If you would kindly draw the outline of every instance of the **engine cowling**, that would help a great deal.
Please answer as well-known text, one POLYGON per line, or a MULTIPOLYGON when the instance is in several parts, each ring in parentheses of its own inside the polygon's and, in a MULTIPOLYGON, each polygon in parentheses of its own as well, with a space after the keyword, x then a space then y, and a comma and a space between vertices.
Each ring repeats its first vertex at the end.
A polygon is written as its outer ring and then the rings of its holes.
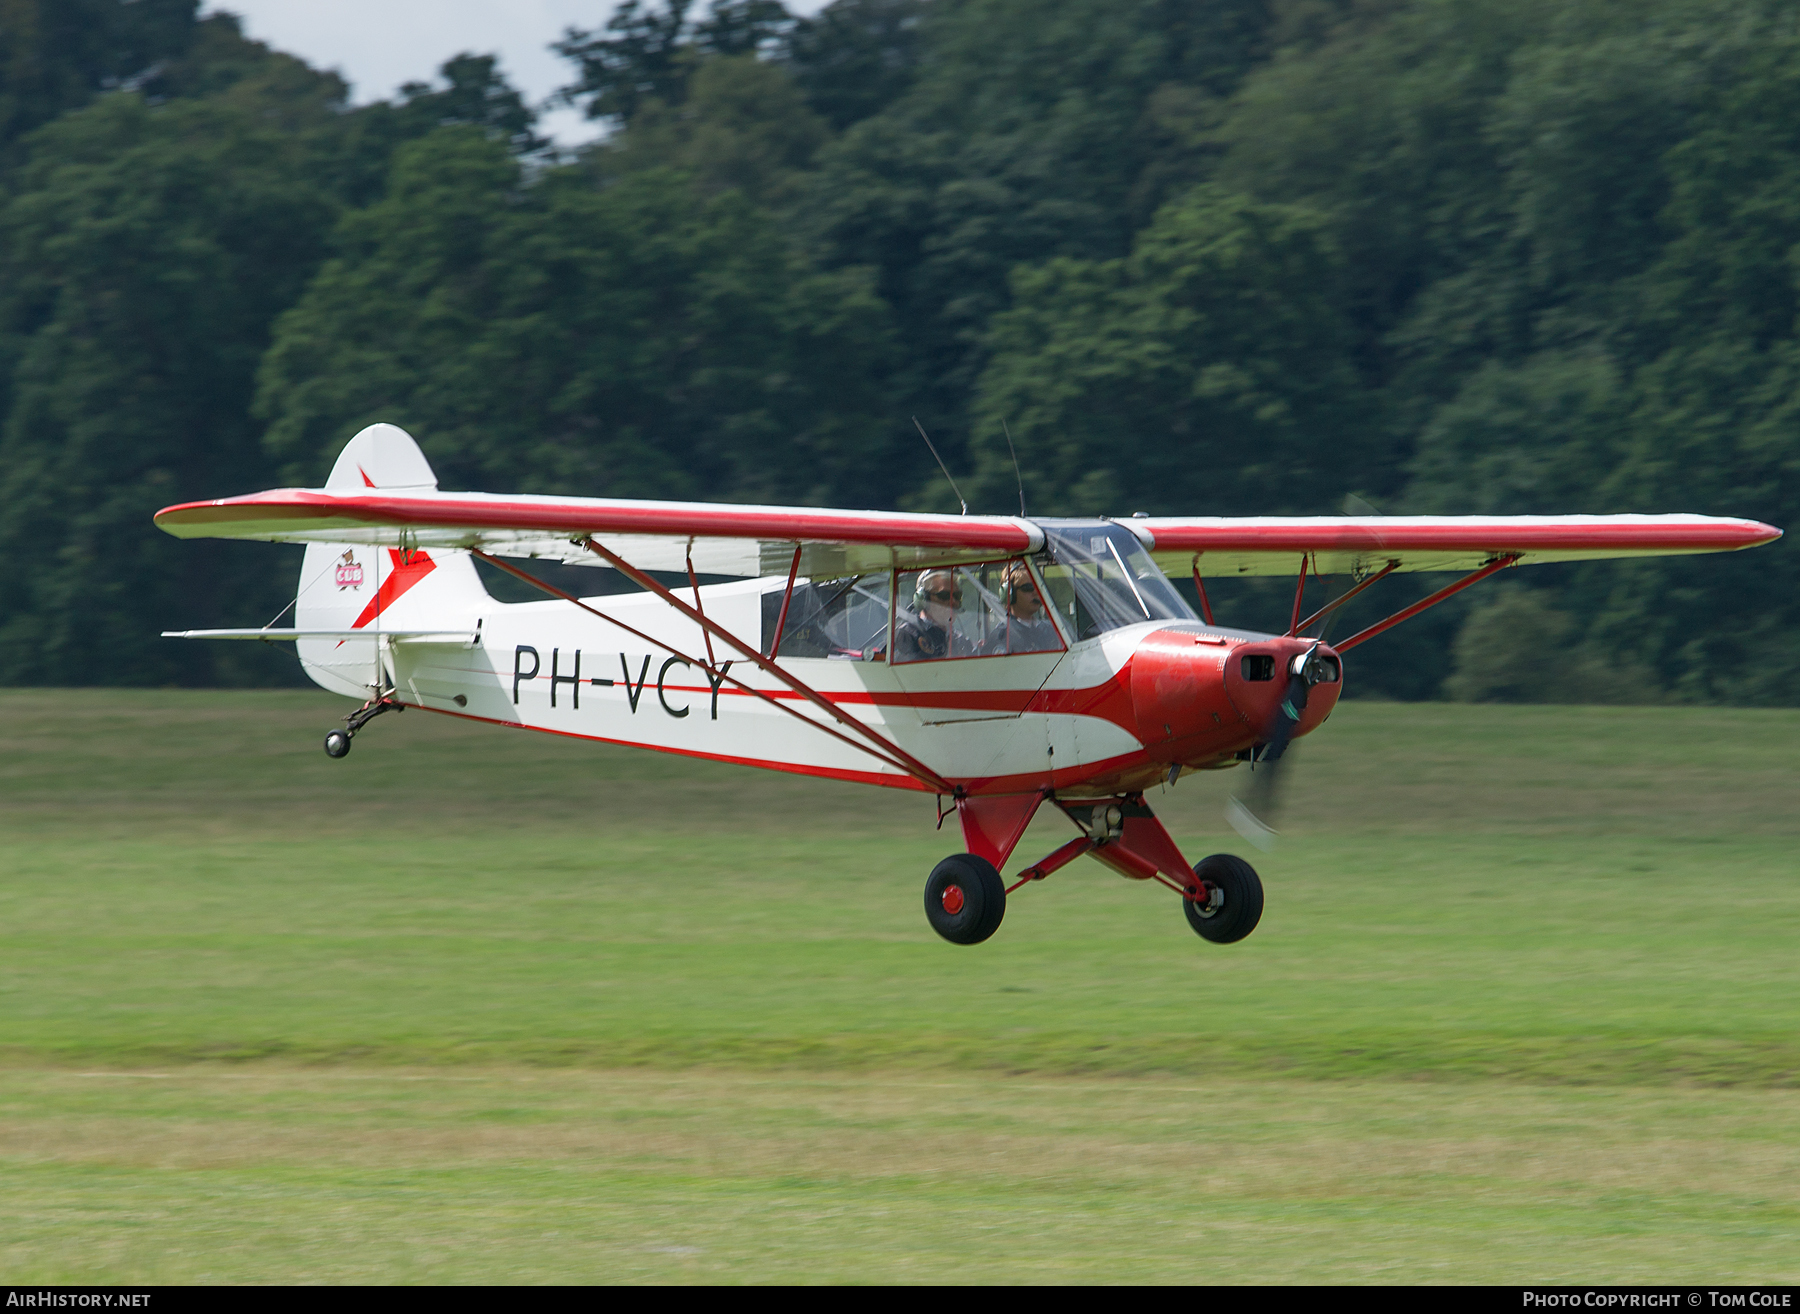
POLYGON ((1334 650, 1314 640, 1282 637, 1243 644, 1233 650, 1225 672, 1226 692, 1260 741, 1268 738, 1280 714, 1282 700, 1287 699, 1293 676, 1301 673, 1307 687, 1306 706, 1291 733, 1296 738, 1316 728, 1332 712, 1342 688, 1342 664, 1334 650), (1311 662, 1303 674, 1299 668, 1311 662))
POLYGON ((1219 756, 1246 736, 1246 724, 1227 693, 1228 645, 1190 632, 1163 630, 1146 635, 1132 655, 1130 685, 1137 736, 1155 760, 1169 763, 1194 762, 1219 756))
POLYGON ((1137 735, 1154 761, 1197 764, 1227 756, 1267 738, 1288 692, 1293 664, 1311 657, 1307 704, 1293 735, 1303 735, 1322 722, 1334 707, 1341 687, 1341 664, 1333 651, 1311 639, 1274 638, 1239 644, 1188 631, 1160 630, 1147 635, 1132 655, 1130 685, 1137 735))

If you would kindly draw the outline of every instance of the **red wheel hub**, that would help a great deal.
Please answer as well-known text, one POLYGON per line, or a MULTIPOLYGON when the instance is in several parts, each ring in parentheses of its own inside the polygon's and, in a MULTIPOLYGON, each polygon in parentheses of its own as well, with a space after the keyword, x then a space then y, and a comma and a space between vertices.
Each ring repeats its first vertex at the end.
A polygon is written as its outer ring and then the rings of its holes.
POLYGON ((944 889, 942 896, 942 905, 946 913, 953 916, 959 913, 963 909, 965 902, 965 896, 961 887, 952 883, 944 889))

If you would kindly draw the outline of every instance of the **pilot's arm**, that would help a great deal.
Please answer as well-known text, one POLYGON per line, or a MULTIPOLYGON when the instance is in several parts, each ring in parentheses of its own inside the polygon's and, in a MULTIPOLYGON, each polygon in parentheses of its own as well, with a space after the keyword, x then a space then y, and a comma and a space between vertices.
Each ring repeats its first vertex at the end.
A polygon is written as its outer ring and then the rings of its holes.
POLYGON ((909 662, 940 659, 951 655, 955 640, 954 634, 931 623, 927 618, 911 613, 904 613, 896 628, 894 643, 894 661, 909 662))

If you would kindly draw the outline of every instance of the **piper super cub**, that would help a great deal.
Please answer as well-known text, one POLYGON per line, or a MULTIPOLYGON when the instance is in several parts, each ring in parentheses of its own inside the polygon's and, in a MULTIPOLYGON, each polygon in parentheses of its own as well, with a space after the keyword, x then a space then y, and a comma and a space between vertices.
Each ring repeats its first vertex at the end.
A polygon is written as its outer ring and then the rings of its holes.
MULTIPOLYGON (((295 640, 304 670, 323 688, 366 701, 324 740, 334 758, 375 715, 411 707, 482 721, 753 766, 934 793, 953 802, 968 850, 943 859, 926 880, 924 904, 931 927, 953 943, 978 944, 997 930, 1010 893, 1087 853, 1125 876, 1176 890, 1192 929, 1213 943, 1237 942, 1256 928, 1264 905, 1260 879, 1247 861, 1221 853, 1191 866, 1143 799, 1146 788, 1186 772, 1273 761, 1330 715, 1344 685, 1343 653, 1470 585, 1517 564, 1736 550, 1774 541, 1781 531, 1754 521, 1686 515, 1639 516, 1038 519, 442 492, 418 445, 398 427, 377 423, 348 442, 323 489, 285 489, 165 508, 155 522, 171 535, 306 543, 292 629, 181 631, 172 637, 295 640), (1297 575, 1291 623, 1283 635, 1242 631, 1214 624, 1204 577, 1297 575), (1335 608, 1392 573, 1464 572, 1432 595, 1333 645, 1307 634, 1335 608), (615 569, 642 592, 576 598, 513 563, 533 558, 615 569), (1047 800, 1068 816, 1080 834, 1005 881, 1000 874, 1031 819, 1047 800), (472 557, 538 586, 548 601, 502 605, 485 592, 472 557), (1308 576, 1348 575, 1352 586, 1309 615, 1303 606, 1308 576), (1163 571, 1192 575, 1203 615, 1195 615, 1163 571), (680 572, 688 583, 671 588, 647 572, 680 572), (739 581, 701 586, 700 573, 739 581)), ((1239 828, 1254 837, 1258 822, 1240 808, 1239 828)))

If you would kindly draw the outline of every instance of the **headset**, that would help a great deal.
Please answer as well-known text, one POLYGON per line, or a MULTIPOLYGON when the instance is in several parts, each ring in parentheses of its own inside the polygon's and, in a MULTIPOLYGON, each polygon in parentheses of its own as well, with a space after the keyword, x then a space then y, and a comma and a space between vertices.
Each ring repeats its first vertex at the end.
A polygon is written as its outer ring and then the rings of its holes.
MULTIPOLYGON (((1003 577, 1001 588, 1001 598, 1009 608, 1016 602, 1020 587, 1019 581, 1021 577, 1030 585, 1031 591, 1037 594, 1042 602, 1042 591, 1035 578, 1031 574, 1028 566, 1021 562, 1010 563, 1003 577)), ((935 575, 949 575, 957 600, 951 605, 960 605, 962 587, 952 568, 938 568, 922 571, 916 581, 910 605, 914 611, 922 612, 929 600, 924 585, 926 580, 935 575)))
POLYGON ((1032 592, 1038 595, 1041 605, 1045 605, 1041 588, 1031 573, 1028 565, 1021 561, 1009 564, 1003 578, 1001 597, 1009 609, 1016 603, 1019 590, 1018 580, 1021 575, 1030 584, 1032 592))
POLYGON ((914 611, 922 613, 929 600, 924 587, 925 581, 935 575, 945 575, 950 578, 956 598, 952 605, 959 605, 962 592, 961 582, 957 580, 954 570, 947 568, 938 568, 922 571, 915 582, 915 590, 910 604, 914 611))

